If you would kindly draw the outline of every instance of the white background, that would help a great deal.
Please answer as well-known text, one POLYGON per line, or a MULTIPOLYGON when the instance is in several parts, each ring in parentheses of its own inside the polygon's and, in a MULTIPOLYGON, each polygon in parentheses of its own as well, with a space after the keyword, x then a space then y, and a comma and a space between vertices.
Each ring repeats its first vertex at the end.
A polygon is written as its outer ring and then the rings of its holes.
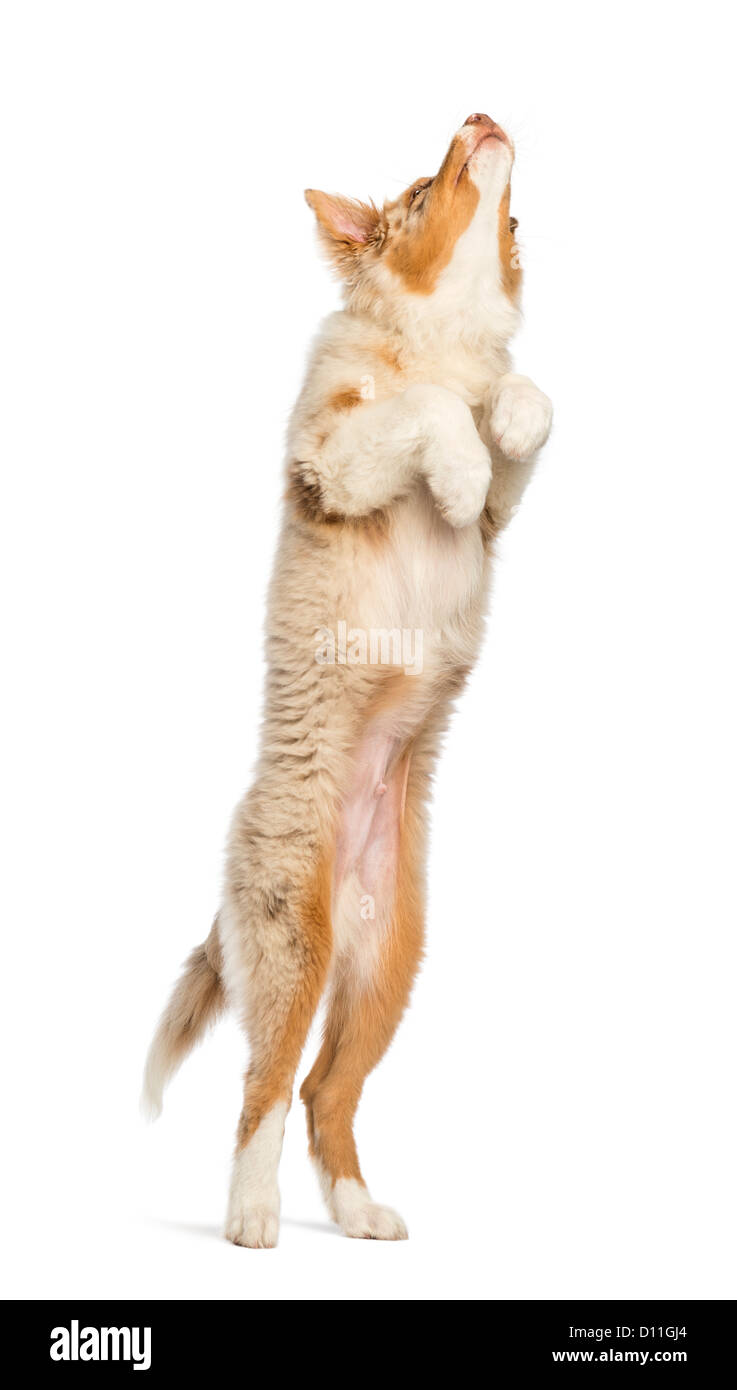
POLYGON ((396 1299, 735 1297, 735 1285, 734 606, 734 254, 732 57, 721 4, 430 4, 32 3, 4 3, 0 36, 3 656, 3 1259, 9 1296, 396 1299), (145 1129, 136 1106, 146 1044, 182 957, 205 936, 218 901, 225 830, 257 750, 264 594, 278 526, 284 433, 311 333, 338 295, 316 253, 305 185, 382 199, 437 168, 453 130, 476 108, 506 123, 518 145, 513 197, 524 255, 526 318, 515 359, 555 399, 555 431, 499 559, 485 653, 456 715, 436 789, 426 964, 394 1048, 367 1085, 358 1123, 362 1165, 375 1196, 403 1211, 411 1240, 399 1245, 342 1240, 322 1212, 298 1102, 289 1116, 282 1173, 283 1229, 276 1252, 235 1250, 219 1238, 246 1053, 233 1022, 224 1023, 175 1080, 159 1125, 145 1129))

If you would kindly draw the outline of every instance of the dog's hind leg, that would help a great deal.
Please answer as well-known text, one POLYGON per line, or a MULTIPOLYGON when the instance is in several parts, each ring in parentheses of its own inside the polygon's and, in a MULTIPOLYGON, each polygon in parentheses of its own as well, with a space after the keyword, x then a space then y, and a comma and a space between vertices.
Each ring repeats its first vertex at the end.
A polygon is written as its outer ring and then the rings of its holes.
MULTIPOLYGON (((392 1209, 373 1202, 362 1178, 353 1132, 354 1117, 366 1077, 385 1053, 405 1008, 422 953, 423 927, 423 896, 424 810, 405 754, 379 783, 375 814, 346 883, 348 902, 337 908, 345 914, 346 906, 358 920, 337 959, 321 1051, 300 1092, 306 1106, 310 1148, 331 1214, 348 1236, 393 1240, 407 1237, 403 1221, 392 1209), (357 879, 360 892, 350 893, 350 877, 357 879)), ((343 860, 352 859, 347 848, 343 860)))
POLYGON ((226 980, 234 1003, 240 1010, 251 1047, 234 1160, 225 1234, 233 1243, 254 1248, 274 1246, 277 1242, 280 1204, 277 1177, 286 1115, 290 1106, 294 1077, 308 1030, 324 986, 331 948, 329 908, 330 867, 316 866, 309 875, 299 874, 294 864, 285 877, 283 855, 278 876, 267 852, 256 855, 245 886, 230 885, 220 922, 226 980))

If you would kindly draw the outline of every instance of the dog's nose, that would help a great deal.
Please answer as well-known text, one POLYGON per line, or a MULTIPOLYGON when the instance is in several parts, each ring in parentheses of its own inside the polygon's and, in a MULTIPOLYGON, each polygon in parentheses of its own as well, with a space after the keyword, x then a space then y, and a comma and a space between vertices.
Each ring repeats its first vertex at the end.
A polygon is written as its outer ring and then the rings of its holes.
POLYGON ((469 125, 478 123, 492 126, 495 124, 487 114, 477 112, 470 114, 464 124, 469 125))

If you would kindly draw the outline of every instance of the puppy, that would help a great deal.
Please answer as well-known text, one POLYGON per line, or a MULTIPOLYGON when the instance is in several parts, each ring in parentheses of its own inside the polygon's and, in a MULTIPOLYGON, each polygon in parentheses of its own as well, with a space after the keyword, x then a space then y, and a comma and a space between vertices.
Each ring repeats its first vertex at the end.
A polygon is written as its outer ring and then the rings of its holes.
POLYGON ((160 1023, 147 1062, 144 1095, 151 1113, 160 1112, 164 1086, 204 1030, 228 1004, 242 1020, 250 1050, 225 1232, 238 1245, 269 1248, 277 1242, 280 1204, 277 1171, 294 1078, 308 1030, 322 995, 328 995, 321 1051, 302 1087, 310 1147, 331 1216, 348 1236, 395 1240, 408 1234, 397 1212, 373 1200, 363 1180, 353 1135, 353 1121, 365 1079, 385 1052, 405 1008, 422 953, 427 801, 442 732, 480 646, 492 544, 518 503, 551 423, 551 402, 529 379, 511 372, 507 344, 518 325, 521 276, 510 209, 511 140, 493 120, 477 112, 455 134, 436 176, 421 178, 384 207, 307 189, 321 244, 343 282, 345 306, 322 323, 290 425, 283 522, 268 603, 265 717, 255 783, 236 810, 230 837, 223 901, 206 942, 192 953, 160 1023))

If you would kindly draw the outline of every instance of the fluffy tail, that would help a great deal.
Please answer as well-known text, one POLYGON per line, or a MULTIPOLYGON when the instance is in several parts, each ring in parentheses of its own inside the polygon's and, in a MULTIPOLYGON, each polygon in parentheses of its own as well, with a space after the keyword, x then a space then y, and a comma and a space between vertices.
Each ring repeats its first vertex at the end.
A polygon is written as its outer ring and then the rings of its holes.
POLYGON ((185 964, 184 972, 175 986, 168 1004, 161 1018, 147 1057, 141 1103, 144 1112, 151 1120, 156 1119, 162 1110, 164 1089, 195 1044, 200 1040, 208 1026, 214 1024, 225 1009, 226 1002, 221 973, 221 953, 216 918, 206 942, 194 949, 185 964))

